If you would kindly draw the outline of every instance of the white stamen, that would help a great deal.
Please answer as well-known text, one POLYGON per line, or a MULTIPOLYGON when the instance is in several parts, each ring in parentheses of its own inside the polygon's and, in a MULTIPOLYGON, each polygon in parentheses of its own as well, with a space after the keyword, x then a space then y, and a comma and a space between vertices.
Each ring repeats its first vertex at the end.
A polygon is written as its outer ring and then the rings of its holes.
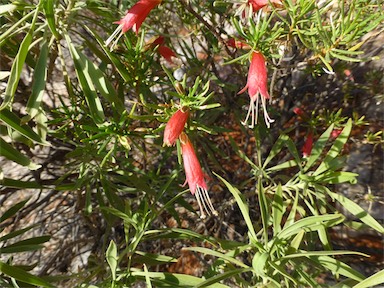
POLYGON ((199 186, 196 186, 195 196, 197 200, 201 212, 201 216, 199 216, 203 219, 207 217, 206 216, 205 211, 208 215, 212 215, 210 214, 217 216, 218 214, 216 210, 215 210, 211 201, 207 190, 199 186))
POLYGON ((123 34, 122 31, 122 25, 119 25, 116 29, 106 41, 105 40, 105 45, 108 47, 113 40, 113 43, 110 48, 110 51, 112 51, 114 47, 123 34))
POLYGON ((262 96, 258 93, 255 101, 251 98, 248 111, 245 120, 241 122, 244 126, 246 126, 248 121, 251 114, 252 112, 251 123, 248 127, 252 129, 258 122, 258 113, 259 101, 261 97, 261 104, 263 111, 264 115, 264 119, 267 127, 270 128, 270 124, 274 122, 274 118, 272 120, 268 114, 266 106, 266 99, 262 96))

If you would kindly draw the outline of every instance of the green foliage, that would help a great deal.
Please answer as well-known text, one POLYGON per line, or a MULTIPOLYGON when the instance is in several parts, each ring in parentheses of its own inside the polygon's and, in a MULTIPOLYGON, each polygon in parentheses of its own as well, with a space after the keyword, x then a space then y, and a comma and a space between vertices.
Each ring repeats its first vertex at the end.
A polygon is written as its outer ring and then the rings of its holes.
MULTIPOLYGON (((272 73, 271 87, 278 76, 283 83, 298 62, 307 63, 306 73, 318 76, 335 73, 338 63, 373 60, 360 49, 367 40, 363 36, 383 28, 384 16, 380 5, 364 0, 338 1, 282 1, 282 5, 269 5, 249 18, 243 16, 231 1, 165 1, 149 14, 137 34, 127 31, 113 47, 106 46, 105 40, 118 24, 112 24, 137 2, 65 1, 42 0, 37 1, 11 1, 0 6, 0 47, 5 65, 0 72, 0 80, 5 86, 0 107, 0 156, 36 172, 45 168, 33 157, 35 148, 65 146, 60 176, 48 182, 6 176, 6 166, 0 172, 0 183, 4 188, 45 190, 78 195, 78 205, 85 218, 98 214, 106 224, 98 252, 83 270, 71 276, 79 287, 130 287, 138 283, 154 287, 320 287, 319 276, 332 275, 337 285, 345 287, 367 287, 382 283, 382 271, 367 277, 349 265, 347 255, 369 256, 358 251, 334 250, 330 237, 330 230, 348 224, 339 206, 354 216, 356 226, 363 224, 381 234, 384 230, 381 224, 356 203, 334 190, 334 184, 356 183, 357 174, 344 170, 346 158, 345 146, 354 127, 368 125, 363 116, 350 118, 340 107, 311 112, 302 124, 317 136, 308 158, 300 156, 301 137, 292 136, 300 124, 278 123, 269 130, 261 123, 252 131, 240 126, 243 99, 234 95, 244 83, 251 53, 256 50, 264 54, 272 73), (197 150, 209 178, 220 187, 222 195, 228 194, 214 203, 220 213, 216 221, 222 222, 227 208, 236 209, 238 224, 245 232, 240 239, 224 239, 182 227, 183 211, 195 217, 196 211, 187 198, 188 191, 180 187, 185 178, 181 168, 180 141, 175 149, 163 147, 161 134, 171 116, 183 106, 191 111, 185 129, 197 150), (146 251, 147 247, 163 240, 208 259, 209 266, 200 277, 167 271, 168 266, 177 262, 180 252, 146 251), (160 45, 153 47, 148 38, 160 36, 167 38, 167 45, 178 53, 173 64, 166 63, 158 54, 160 45), (65 91, 48 90, 57 69, 65 91), (231 48, 227 41, 234 37, 250 47, 249 51, 231 48), (248 174, 241 178, 234 163, 230 172, 223 163, 230 165, 238 158, 248 174), (22 91, 23 70, 31 72, 30 88, 22 91), (164 220, 173 217, 178 227, 168 227, 164 220), (243 144, 254 138, 254 148, 243 144), (342 130, 336 137, 331 136, 335 128, 342 130), (220 145, 228 139, 230 143, 224 150, 220 145), (247 141, 239 140, 238 131, 247 141)), ((27 201, 21 201, 5 211, 0 218, 2 256, 39 250, 50 236, 15 239, 36 227, 34 225, 9 232, 3 229, 12 225, 9 220, 21 210, 27 201)), ((17 287, 25 284, 44 287, 54 287, 53 281, 38 277, 17 266, 11 257, 0 263, 0 287, 17 287)), ((382 144, 382 131, 365 133, 366 143, 382 144)), ((285 86, 277 94, 282 103, 296 102, 295 95, 284 96, 285 86)), ((277 118, 292 107, 272 109, 277 118)))
MULTIPOLYGON (((4 233, 5 228, 8 226, 7 224, 24 206, 28 200, 26 200, 15 204, 3 213, 0 217, 0 231, 4 235, 0 237, 0 255, 2 256, 9 255, 14 255, 15 253, 28 252, 43 248, 43 243, 48 242, 51 236, 43 236, 35 237, 19 240, 20 236, 37 227, 37 225, 32 225, 22 229, 4 233), (9 242, 14 242, 10 244, 9 242)), ((28 272, 23 269, 18 267, 12 263, 13 256, 10 256, 6 262, 0 261, 0 282, 3 287, 20 287, 12 285, 23 285, 28 284, 39 287, 54 287, 54 285, 47 281, 28 272)), ((33 265, 31 265, 32 269, 33 265)))

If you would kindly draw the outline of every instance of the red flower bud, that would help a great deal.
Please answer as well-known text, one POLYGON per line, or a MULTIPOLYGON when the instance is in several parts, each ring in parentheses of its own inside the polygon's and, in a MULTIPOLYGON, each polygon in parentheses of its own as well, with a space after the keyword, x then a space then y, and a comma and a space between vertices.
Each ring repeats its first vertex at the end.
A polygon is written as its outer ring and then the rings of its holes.
POLYGON ((165 128, 164 133, 163 143, 168 146, 173 146, 183 130, 186 122, 188 118, 189 112, 188 108, 187 107, 184 111, 183 108, 177 111, 172 115, 167 124, 165 128))
POLYGON ((302 149, 302 154, 304 158, 308 157, 311 153, 313 145, 313 133, 311 132, 309 132, 307 136, 306 140, 302 149))

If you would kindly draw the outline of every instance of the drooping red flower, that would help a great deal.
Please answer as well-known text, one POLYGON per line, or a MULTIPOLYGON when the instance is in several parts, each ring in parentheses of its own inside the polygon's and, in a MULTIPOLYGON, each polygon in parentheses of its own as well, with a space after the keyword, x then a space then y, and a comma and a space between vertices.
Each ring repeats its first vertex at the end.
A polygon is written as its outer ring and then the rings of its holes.
POLYGON ((269 0, 271 1, 265 0, 248 0, 248 4, 252 7, 252 11, 255 12, 259 11, 261 9, 271 2, 271 3, 280 5, 282 4, 280 0, 269 0))
POLYGON ((169 63, 173 63, 172 58, 173 57, 177 57, 174 51, 172 50, 164 44, 165 39, 164 38, 163 36, 159 36, 159 37, 155 39, 151 45, 153 47, 158 46, 157 50, 161 56, 165 58, 169 63))
POLYGON ((248 121, 250 115, 252 114, 251 125, 248 127, 253 128, 255 123, 257 125, 258 117, 258 113, 259 99, 260 99, 264 115, 265 123, 269 129, 271 123, 275 121, 269 117, 266 108, 266 100, 270 98, 268 91, 267 82, 267 70, 265 60, 263 55, 259 52, 253 52, 252 55, 251 62, 248 74, 246 86, 242 90, 237 93, 239 94, 244 93, 248 88, 248 93, 250 97, 250 104, 246 118, 243 123, 245 126, 248 121))
POLYGON ((302 154, 304 158, 308 157, 311 153, 313 145, 313 134, 314 133, 310 132, 308 134, 305 142, 302 149, 302 154))
POLYGON ((204 174, 201 167, 196 155, 195 151, 188 137, 184 132, 180 136, 180 140, 181 144, 183 161, 186 177, 186 181, 192 194, 196 197, 200 210, 201 214, 201 218, 205 218, 207 213, 208 215, 212 214, 217 216, 217 212, 214 208, 210 199, 207 189, 207 185, 205 181, 204 174))
POLYGON ((189 115, 189 109, 186 107, 182 107, 182 108, 178 110, 172 115, 167 124, 165 128, 164 133, 163 143, 168 146, 173 146, 178 138, 182 132, 189 115))
POLYGON ((132 30, 138 34, 138 31, 143 22, 150 12, 153 9, 163 1, 161 0, 139 0, 126 14, 123 18, 115 23, 120 25, 117 28, 107 40, 105 43, 107 46, 115 39, 113 46, 119 39, 122 35, 132 28, 132 30))
POLYGON ((251 48, 248 44, 243 42, 239 40, 233 39, 235 38, 231 38, 226 41, 226 44, 230 47, 238 49, 251 49, 251 48))
POLYGON ((282 5, 282 2, 279 0, 239 0, 235 2, 236 4, 236 8, 237 10, 236 15, 239 15, 244 18, 250 17, 256 12, 268 5, 270 3, 271 3, 275 5, 282 5))

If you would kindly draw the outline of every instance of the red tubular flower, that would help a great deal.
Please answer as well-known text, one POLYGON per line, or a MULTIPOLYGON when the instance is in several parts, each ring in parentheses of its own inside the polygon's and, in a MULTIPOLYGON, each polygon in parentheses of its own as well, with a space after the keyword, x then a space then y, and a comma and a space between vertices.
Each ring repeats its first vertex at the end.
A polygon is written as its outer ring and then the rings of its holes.
POLYGON ((196 197, 200 210, 201 214, 201 218, 206 218, 206 212, 209 216, 210 214, 217 215, 217 212, 214 208, 208 194, 207 187, 204 177, 204 175, 194 149, 188 137, 185 133, 181 133, 180 137, 182 152, 183 161, 186 177, 186 181, 192 194, 196 197))
POLYGON ((164 45, 164 37, 162 36, 160 36, 154 40, 151 46, 154 47, 158 45, 157 51, 158 51, 160 55, 166 59, 169 63, 173 63, 172 58, 172 57, 176 57, 176 55, 174 51, 173 51, 168 47, 164 45))
POLYGON ((261 104, 263 109, 265 122, 269 129, 271 123, 275 121, 269 117, 266 108, 266 99, 270 98, 268 91, 267 84, 267 72, 265 60, 263 55, 259 52, 253 52, 246 85, 238 94, 244 93, 248 88, 248 93, 250 97, 250 104, 246 118, 242 125, 246 125, 250 115, 252 112, 252 118, 251 125, 248 127, 253 128, 255 123, 257 125, 258 117, 258 113, 259 99, 261 99, 261 104))
POLYGON ((267 5, 270 2, 274 4, 278 4, 280 5, 282 4, 280 0, 269 0, 271 1, 265 0, 248 0, 248 4, 252 7, 252 11, 255 12, 259 11, 261 9, 267 5))
POLYGON ((311 132, 309 132, 307 136, 306 140, 302 149, 302 154, 304 158, 308 157, 311 153, 313 145, 313 133, 311 132))
POLYGON ((248 50, 252 48, 248 45, 249 44, 243 42, 239 40, 235 40, 234 38, 231 38, 226 41, 226 44, 230 47, 238 49, 248 49, 248 50))
POLYGON ((174 113, 169 120, 165 128, 164 133, 163 143, 168 146, 173 146, 183 130, 186 122, 188 118, 189 112, 188 108, 183 107, 174 113))
POLYGON ((236 15, 239 15, 244 18, 249 17, 251 17, 253 13, 257 12, 264 7, 270 3, 277 5, 282 5, 282 2, 279 0, 238 0, 234 3, 237 3, 237 10, 236 15))
POLYGON ((137 35, 139 29, 143 22, 150 12, 153 9, 163 1, 161 0, 139 0, 127 13, 123 18, 115 23, 120 25, 117 28, 107 40, 105 43, 107 46, 116 38, 112 46, 112 48, 122 35, 132 28, 137 35))

